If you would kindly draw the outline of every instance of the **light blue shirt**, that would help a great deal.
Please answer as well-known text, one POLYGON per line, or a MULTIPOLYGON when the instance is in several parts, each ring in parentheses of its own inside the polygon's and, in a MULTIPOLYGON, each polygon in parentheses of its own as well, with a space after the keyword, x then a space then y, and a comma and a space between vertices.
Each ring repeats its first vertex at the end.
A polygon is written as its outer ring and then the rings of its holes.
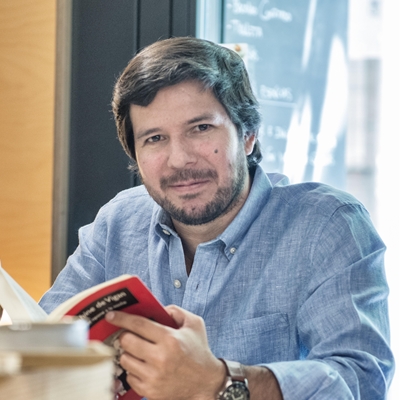
POLYGON ((125 273, 139 275, 163 304, 176 304, 202 317, 206 324, 210 348, 215 355, 249 365, 261 364, 271 368, 278 380, 285 400, 334 399, 384 399, 393 374, 394 362, 389 346, 389 329, 387 307, 388 290, 383 261, 385 247, 375 230, 364 207, 350 195, 319 183, 287 184, 286 178, 278 174, 266 174, 258 166, 248 199, 234 220, 219 237, 198 246, 191 273, 187 276, 181 240, 172 227, 169 217, 150 197, 143 186, 123 191, 101 209, 93 223, 79 229, 80 244, 51 289, 39 303, 48 312, 73 295, 91 286, 125 273))

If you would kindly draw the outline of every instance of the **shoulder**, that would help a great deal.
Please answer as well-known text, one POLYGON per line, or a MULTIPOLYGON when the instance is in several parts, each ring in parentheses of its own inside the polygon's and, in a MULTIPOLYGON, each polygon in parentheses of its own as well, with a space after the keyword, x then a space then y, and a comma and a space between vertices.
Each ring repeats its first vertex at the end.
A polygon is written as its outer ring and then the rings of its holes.
POLYGON ((271 194, 272 203, 276 205, 272 212, 283 220, 286 227, 289 226, 304 239, 309 241, 310 257, 316 259, 313 255, 319 254, 321 260, 325 258, 327 254, 333 252, 338 258, 343 248, 347 248, 347 255, 351 254, 354 262, 372 251, 383 249, 384 245, 375 228, 368 212, 361 202, 348 193, 325 184, 312 182, 289 185, 275 186, 271 194))
POLYGON ((105 203, 104 207, 111 207, 119 205, 131 204, 132 202, 139 203, 144 205, 150 202, 152 206, 154 203, 151 198, 144 185, 135 186, 135 187, 123 190, 120 192, 106 204, 105 203))
POLYGON ((280 184, 274 185, 271 194, 271 199, 275 199, 283 206, 293 209, 297 209, 303 212, 307 210, 317 214, 330 216, 342 208, 349 209, 365 210, 363 204, 354 197, 348 193, 325 184, 316 182, 306 182, 295 184, 280 184))
POLYGON ((154 211, 156 204, 150 196, 144 186, 140 186, 128 189, 119 192, 113 199, 101 207, 94 222, 96 226, 105 225, 109 227, 114 226, 125 226, 134 224, 136 225, 143 221, 147 221, 147 225, 148 225, 154 211))
POLYGON ((131 209, 147 207, 152 208, 154 204, 154 202, 143 185, 142 185, 124 190, 120 192, 112 199, 101 208, 110 211, 116 208, 118 209, 122 206, 131 208, 131 209))

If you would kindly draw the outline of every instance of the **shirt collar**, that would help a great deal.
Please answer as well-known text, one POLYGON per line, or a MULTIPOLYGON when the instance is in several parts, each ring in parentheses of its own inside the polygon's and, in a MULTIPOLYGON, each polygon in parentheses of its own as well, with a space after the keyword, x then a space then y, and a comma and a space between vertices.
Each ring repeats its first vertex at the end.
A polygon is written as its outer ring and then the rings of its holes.
POLYGON ((257 166, 255 170, 254 176, 250 191, 245 203, 239 212, 231 223, 220 236, 219 239, 225 243, 226 249, 238 249, 243 238, 252 224, 259 214, 261 210, 268 200, 272 189, 272 185, 269 179, 261 167, 257 166))
MULTIPOLYGON (((287 184, 287 178, 280 174, 266 174, 258 164, 256 167, 252 184, 248 197, 242 208, 231 223, 223 233, 210 242, 221 241, 225 244, 226 252, 231 256, 237 248, 250 227, 259 214, 261 210, 268 200, 273 186, 287 184)), ((170 235, 178 236, 174 229, 170 216, 159 206, 155 204, 155 212, 153 220, 155 224, 155 229, 158 235, 166 240, 170 235)))

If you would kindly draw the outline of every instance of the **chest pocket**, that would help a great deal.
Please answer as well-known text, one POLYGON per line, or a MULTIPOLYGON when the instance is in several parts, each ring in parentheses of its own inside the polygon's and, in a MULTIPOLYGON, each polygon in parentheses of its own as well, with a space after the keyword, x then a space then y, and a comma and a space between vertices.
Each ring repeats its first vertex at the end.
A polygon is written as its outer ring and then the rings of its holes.
POLYGON ((287 360, 289 353, 290 340, 288 317, 285 313, 274 313, 251 319, 237 321, 226 326, 222 326, 218 327, 214 326, 208 327, 208 337, 210 346, 214 354, 219 357, 237 361, 248 365, 287 360))

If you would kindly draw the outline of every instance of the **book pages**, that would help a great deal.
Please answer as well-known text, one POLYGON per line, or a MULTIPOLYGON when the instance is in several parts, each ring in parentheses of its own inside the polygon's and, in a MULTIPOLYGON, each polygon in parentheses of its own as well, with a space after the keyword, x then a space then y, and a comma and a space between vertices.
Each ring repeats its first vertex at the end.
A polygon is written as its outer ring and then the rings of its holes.
POLYGON ((7 312, 12 322, 25 321, 39 322, 43 321, 47 318, 47 314, 25 290, 3 269, 0 262, 0 304, 7 312))

